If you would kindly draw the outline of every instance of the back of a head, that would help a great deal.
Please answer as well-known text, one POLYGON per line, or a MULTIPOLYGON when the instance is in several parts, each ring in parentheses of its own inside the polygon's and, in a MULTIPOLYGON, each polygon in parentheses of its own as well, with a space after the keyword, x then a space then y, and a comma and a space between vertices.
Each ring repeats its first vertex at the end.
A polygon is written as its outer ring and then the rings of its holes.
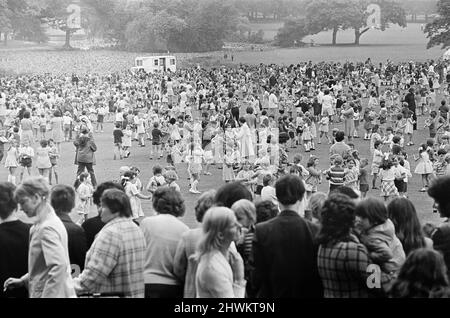
POLYGON ((409 254, 405 262, 401 268, 397 278, 390 291, 390 297, 397 298, 428 297, 433 291, 448 287, 447 268, 443 257, 441 253, 432 249, 425 248, 421 248, 413 251, 409 254))
POLYGON ((359 199, 359 195, 351 188, 347 186, 341 186, 339 187, 334 189, 332 192, 335 192, 340 193, 346 195, 350 198, 354 200, 359 199))
POLYGON ((180 217, 184 215, 185 211, 185 207, 184 200, 179 192, 173 188, 169 187, 160 187, 154 192, 153 197, 153 206, 156 211, 160 214, 170 214, 176 217, 180 217))
POLYGON ((113 214, 117 213, 120 217, 131 217, 132 213, 130 202, 128 197, 125 192, 118 189, 108 189, 104 191, 100 199, 102 206, 107 206, 113 214))
POLYGON ((51 204, 54 209, 56 213, 70 213, 75 206, 75 199, 76 195, 73 187, 66 185, 60 184, 54 186, 51 190, 50 200, 51 204))
POLYGON ((347 240, 354 225, 355 221, 355 204, 349 197, 340 193, 331 193, 321 208, 321 222, 322 226, 319 233, 318 239, 321 244, 325 244, 336 241, 347 240))
POLYGON ((232 182, 224 185, 220 187, 217 191, 215 198, 216 206, 224 206, 230 208, 237 201, 241 199, 246 199, 251 201, 253 200, 252 195, 248 189, 240 182, 232 182))
POLYGON ((339 142, 343 141, 345 137, 345 133, 342 131, 338 131, 337 133, 336 131, 335 139, 338 143, 339 142))
POLYGON ((195 205, 194 209, 197 222, 202 223, 204 215, 208 209, 212 207, 215 203, 215 199, 216 191, 215 189, 212 189, 202 193, 196 202, 195 205))
POLYGON ((98 206, 100 205, 100 199, 104 191, 108 190, 109 189, 116 189, 120 190, 124 192, 125 191, 122 185, 118 183, 110 181, 106 182, 104 182, 97 186, 96 189, 93 194, 93 203, 98 206))
POLYGON ((10 216, 17 208, 17 203, 14 198, 14 194, 16 187, 15 185, 9 182, 0 182, 0 220, 4 220, 10 216))
POLYGON ((427 191, 428 195, 434 199, 438 203, 439 207, 439 211, 442 217, 450 217, 450 197, 448 194, 448 190, 450 187, 450 176, 443 176, 434 179, 431 184, 427 191))
POLYGON ((276 182, 275 186, 275 190, 278 202, 283 205, 287 206, 295 204, 303 199, 305 191, 305 188, 302 181, 299 176, 291 175, 287 175, 282 177, 276 182))
POLYGON ((275 205, 272 201, 268 200, 258 202, 255 206, 256 210, 256 224, 263 222, 264 222, 273 218, 276 217, 279 211, 278 206, 275 205))

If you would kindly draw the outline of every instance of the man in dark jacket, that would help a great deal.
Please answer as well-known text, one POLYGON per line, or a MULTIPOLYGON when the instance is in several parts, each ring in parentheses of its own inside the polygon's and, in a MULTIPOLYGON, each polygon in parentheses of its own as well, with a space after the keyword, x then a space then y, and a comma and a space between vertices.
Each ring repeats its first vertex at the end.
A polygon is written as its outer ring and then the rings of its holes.
POLYGON ((317 267, 317 246, 315 242, 315 237, 318 229, 311 223, 300 217, 299 211, 302 207, 302 200, 305 193, 305 189, 299 176, 287 175, 278 180, 275 187, 278 201, 282 212, 276 217, 270 220, 256 225, 253 243, 252 256, 250 262, 254 268, 252 280, 257 291, 257 297, 266 298, 320 298, 323 294, 322 286, 317 267))
POLYGON ((410 88, 408 94, 407 93, 404 100, 408 103, 408 107, 413 113, 413 119, 415 122, 412 129, 417 130, 417 123, 416 106, 415 101, 414 88, 410 88))
POLYGON ((75 191, 72 187, 65 185, 57 185, 52 189, 51 196, 51 204, 66 229, 68 237, 68 246, 70 263, 72 268, 72 275, 75 277, 79 275, 84 268, 85 259, 87 250, 86 243, 86 238, 84 230, 78 225, 73 222, 69 215, 69 214, 75 206, 75 198, 76 196, 75 191))
POLYGON ((0 185, 0 288, 0 298, 24 298, 28 297, 28 290, 23 286, 19 288, 15 289, 4 290, 3 285, 6 280, 10 277, 20 277, 28 272, 28 257, 30 224, 24 223, 18 219, 14 212, 17 210, 17 204, 14 197, 15 186, 9 182, 1 182, 0 185))
POLYGON ((95 156, 94 154, 97 148, 92 136, 86 128, 84 128, 81 133, 74 142, 76 149, 76 157, 75 162, 78 166, 77 177, 87 169, 88 173, 90 174, 93 187, 97 186, 96 180, 95 173, 93 169, 93 165, 95 164, 95 156))

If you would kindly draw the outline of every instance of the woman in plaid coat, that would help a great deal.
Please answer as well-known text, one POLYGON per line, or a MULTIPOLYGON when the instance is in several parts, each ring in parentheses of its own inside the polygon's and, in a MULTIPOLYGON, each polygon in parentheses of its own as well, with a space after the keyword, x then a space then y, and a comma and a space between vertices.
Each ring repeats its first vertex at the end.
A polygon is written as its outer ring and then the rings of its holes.
POLYGON ((339 193, 329 195, 331 196, 326 200, 322 209, 322 227, 319 233, 318 270, 322 281, 325 298, 367 298, 371 296, 371 292, 368 286, 368 282, 372 282, 370 275, 374 273, 367 272, 370 262, 367 249, 351 232, 355 221, 355 205, 349 197, 339 193))

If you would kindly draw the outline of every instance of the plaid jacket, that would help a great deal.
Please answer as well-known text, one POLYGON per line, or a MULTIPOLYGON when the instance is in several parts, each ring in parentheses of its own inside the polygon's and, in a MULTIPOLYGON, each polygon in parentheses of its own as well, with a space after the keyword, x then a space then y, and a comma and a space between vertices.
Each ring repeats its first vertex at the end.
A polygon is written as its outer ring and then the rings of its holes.
POLYGON ((371 273, 366 271, 370 262, 367 250, 363 244, 352 241, 325 245, 320 245, 318 253, 318 269, 323 285, 325 298, 366 298, 370 296, 370 291, 367 286, 367 279, 371 273))
POLYGON ((144 298, 144 258, 146 246, 145 240, 143 234, 138 226, 130 219, 121 217, 117 217, 106 224, 96 237, 86 256, 85 269, 75 281, 75 286, 79 291, 83 291, 99 293, 123 293, 125 297, 144 298))

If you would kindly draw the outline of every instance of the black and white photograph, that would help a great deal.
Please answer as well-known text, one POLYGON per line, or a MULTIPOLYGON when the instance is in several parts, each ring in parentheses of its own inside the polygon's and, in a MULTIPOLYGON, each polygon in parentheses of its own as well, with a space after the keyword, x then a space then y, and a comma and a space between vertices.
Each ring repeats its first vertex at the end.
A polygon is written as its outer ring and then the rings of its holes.
POLYGON ((286 309, 279 301, 297 299, 314 300, 315 307, 329 298, 378 299, 450 298, 450 0, 0 0, 0 299, 10 298, 83 298, 89 302, 103 298, 143 298, 172 302, 162 312, 201 314, 250 312, 280 314, 286 309))

